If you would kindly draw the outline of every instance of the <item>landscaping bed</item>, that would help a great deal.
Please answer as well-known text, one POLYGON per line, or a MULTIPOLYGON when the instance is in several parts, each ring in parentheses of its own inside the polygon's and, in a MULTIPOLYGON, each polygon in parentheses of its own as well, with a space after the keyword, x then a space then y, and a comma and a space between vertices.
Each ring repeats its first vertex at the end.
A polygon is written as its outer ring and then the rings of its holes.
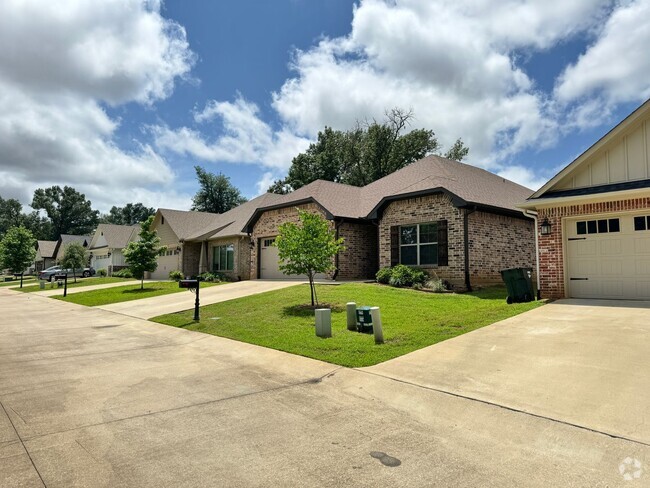
MULTIPOLYGON (((77 282, 75 283, 73 278, 69 276, 67 286, 69 289, 74 288, 95 285, 99 285, 112 283, 134 281, 131 279, 120 278, 114 277, 107 277, 83 278, 77 277, 77 282)), ((15 290, 27 293, 42 291, 39 284, 32 284, 33 282, 26 286, 24 285, 22 289, 18 288, 15 290)), ((63 286, 59 287, 56 281, 54 282, 46 282, 44 290, 49 290, 59 288, 63 290, 63 286)), ((38 283, 37 279, 36 283, 38 283)))
POLYGON ((313 309, 305 306, 309 299, 309 289, 306 284, 202 307, 200 322, 193 322, 193 311, 163 315, 150 320, 160 323, 216 335, 309 357, 349 367, 370 366, 471 331, 540 306, 545 302, 535 302, 507 305, 505 287, 493 287, 466 294, 431 294, 409 289, 393 288, 376 284, 345 283, 338 286, 317 285, 319 301, 332 307, 332 338, 324 339, 315 337, 313 309), (351 301, 358 305, 380 306, 385 343, 376 346, 372 335, 348 331, 346 325, 345 304, 351 301))
MULTIPOLYGON (((168 282, 145 282, 144 289, 140 289, 140 284, 123 286, 76 293, 66 296, 68 297, 57 296, 52 298, 87 306, 96 306, 147 298, 179 292, 187 292, 187 289, 180 289, 177 281, 170 281, 168 282)), ((224 283, 201 283, 201 288, 220 285, 224 283)))

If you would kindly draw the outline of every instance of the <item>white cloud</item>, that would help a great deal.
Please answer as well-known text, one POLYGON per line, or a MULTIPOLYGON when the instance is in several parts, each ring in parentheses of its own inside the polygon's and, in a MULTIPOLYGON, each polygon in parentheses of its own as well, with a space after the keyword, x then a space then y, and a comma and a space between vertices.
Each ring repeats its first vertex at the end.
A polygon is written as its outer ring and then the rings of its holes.
POLYGON ((120 150, 114 139, 120 122, 108 116, 102 104, 116 105, 131 102, 150 104, 169 95, 177 78, 187 76, 194 59, 181 26, 161 17, 159 2, 113 0, 98 3, 78 1, 60 3, 29 1, 0 3, 0 171, 5 182, 0 191, 20 195, 23 202, 28 203, 35 188, 53 184, 74 186, 95 202, 104 202, 101 210, 133 200, 135 195, 142 195, 150 205, 157 190, 169 188, 175 177, 172 169, 150 146, 135 143, 132 151, 120 150))
POLYGON ((503 169, 498 172, 498 175, 535 191, 545 184, 549 178, 540 176, 530 169, 520 166, 514 165, 503 169))
POLYGON ((260 180, 257 182, 256 186, 257 192, 257 196, 267 192, 268 188, 273 184, 275 180, 280 178, 279 176, 275 176, 272 172, 265 172, 260 180))
POLYGON ((620 2, 607 20, 598 38, 575 63, 567 67, 559 78, 555 92, 560 102, 568 103, 578 101, 588 106, 578 109, 578 124, 588 126, 593 123, 594 115, 598 121, 603 116, 599 112, 610 110, 613 104, 634 101, 643 101, 650 97, 650 57, 647 50, 650 42, 650 0, 644 0, 620 2))
POLYGON ((248 163, 261 165, 268 168, 288 169, 293 157, 307 148, 310 141, 293 133, 286 128, 276 131, 259 117, 259 109, 256 105, 238 96, 235 102, 225 102, 209 101, 203 111, 194 114, 195 121, 199 123, 210 122, 217 118, 221 123, 222 135, 211 141, 206 139, 200 131, 185 127, 174 129, 162 126, 150 127, 154 135, 156 145, 160 148, 214 162, 248 163))

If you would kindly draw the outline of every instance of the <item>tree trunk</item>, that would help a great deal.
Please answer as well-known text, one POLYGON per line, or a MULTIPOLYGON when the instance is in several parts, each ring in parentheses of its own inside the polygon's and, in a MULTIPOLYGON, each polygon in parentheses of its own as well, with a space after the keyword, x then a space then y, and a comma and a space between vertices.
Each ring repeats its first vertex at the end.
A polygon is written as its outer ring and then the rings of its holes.
POLYGON ((315 303, 315 293, 313 279, 313 274, 311 273, 308 274, 310 287, 311 295, 311 306, 314 307, 315 303))
POLYGON ((74 283, 76 283, 76 271, 73 267, 73 273, 74 283))
POLYGON ((21 273, 21 277, 20 288, 23 288, 23 277, 24 273, 25 272, 21 273))

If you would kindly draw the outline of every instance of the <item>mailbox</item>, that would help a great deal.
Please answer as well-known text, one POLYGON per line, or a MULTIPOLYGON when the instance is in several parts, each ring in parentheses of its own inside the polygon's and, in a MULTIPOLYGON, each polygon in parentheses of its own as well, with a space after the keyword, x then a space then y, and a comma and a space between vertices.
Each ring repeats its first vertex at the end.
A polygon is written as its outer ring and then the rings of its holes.
POLYGON ((67 274, 55 274, 54 278, 56 281, 65 280, 67 278, 67 274))
POLYGON ((179 283, 179 288, 191 289, 198 288, 199 284, 198 280, 184 279, 186 280, 180 280, 179 283))
POLYGON ((371 308, 367 306, 356 308, 357 322, 357 331, 364 333, 373 333, 372 317, 370 312, 371 308))

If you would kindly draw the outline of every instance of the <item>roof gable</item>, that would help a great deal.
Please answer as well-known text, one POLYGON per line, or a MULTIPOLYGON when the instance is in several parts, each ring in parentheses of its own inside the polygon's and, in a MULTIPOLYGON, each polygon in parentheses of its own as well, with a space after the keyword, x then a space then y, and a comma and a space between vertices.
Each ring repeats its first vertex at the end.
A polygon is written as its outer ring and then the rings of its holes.
POLYGON ((126 225, 104 224, 99 224, 97 229, 90 244, 90 249, 95 249, 107 247, 111 249, 122 249, 126 247, 130 241, 135 239, 138 233, 139 225, 126 225))
POLYGON ((589 194, 592 188, 594 193, 610 188, 614 191, 622 186, 650 179, 650 99, 639 107, 561 171, 531 196, 530 200, 541 198, 579 194, 589 194))

